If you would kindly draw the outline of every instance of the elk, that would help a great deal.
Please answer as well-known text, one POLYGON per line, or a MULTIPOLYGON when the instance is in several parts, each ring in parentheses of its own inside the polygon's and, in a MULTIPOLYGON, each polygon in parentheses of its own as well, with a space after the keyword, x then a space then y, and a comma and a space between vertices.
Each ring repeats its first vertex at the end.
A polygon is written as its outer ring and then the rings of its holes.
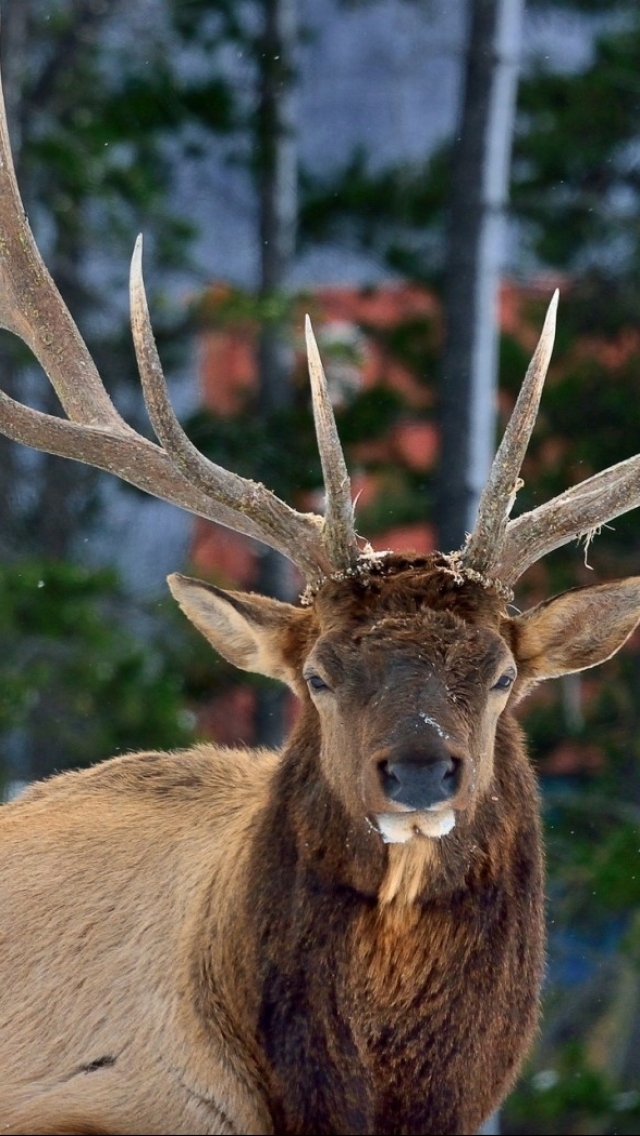
POLYGON ((264 488, 205 461, 183 433, 172 411, 150 325, 137 244, 131 271, 132 330, 146 403, 159 445, 135 434, 114 409, 78 331, 37 251, 18 192, 3 118, 0 157, 0 314, 3 325, 26 342, 46 372, 68 417, 49 417, 0 394, 0 429, 13 440, 100 467, 172 503, 255 537, 290 558, 309 584, 301 602, 289 604, 172 575, 168 585, 187 618, 236 666, 287 682, 300 701, 300 714, 281 752, 196 746, 183 752, 130 754, 35 784, 0 810, 0 1132, 14 1134, 472 1134, 511 1088, 535 1034, 544 954, 543 878, 538 791, 513 710, 535 683, 599 664, 620 648, 640 620, 640 577, 574 589, 518 615, 509 606, 513 586, 530 565, 554 549, 640 503, 640 458, 620 463, 517 519, 509 519, 552 348, 555 298, 484 490, 474 531, 461 550, 424 556, 374 552, 356 533, 350 488, 316 344, 307 327, 312 399, 326 489, 325 516, 296 512, 264 488))

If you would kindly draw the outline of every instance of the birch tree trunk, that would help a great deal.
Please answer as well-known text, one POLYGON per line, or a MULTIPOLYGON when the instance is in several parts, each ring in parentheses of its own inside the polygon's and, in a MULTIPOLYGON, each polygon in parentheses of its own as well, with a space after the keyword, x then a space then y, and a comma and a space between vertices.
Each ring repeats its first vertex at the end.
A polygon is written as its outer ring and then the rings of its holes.
POLYGON ((465 71, 458 131, 454 153, 448 230, 444 297, 445 337, 440 395, 441 456, 437 491, 436 516, 441 549, 458 549, 474 523, 479 498, 495 448, 496 379, 498 347, 497 306, 499 279, 503 261, 505 218, 515 108, 523 0, 470 0, 465 71))

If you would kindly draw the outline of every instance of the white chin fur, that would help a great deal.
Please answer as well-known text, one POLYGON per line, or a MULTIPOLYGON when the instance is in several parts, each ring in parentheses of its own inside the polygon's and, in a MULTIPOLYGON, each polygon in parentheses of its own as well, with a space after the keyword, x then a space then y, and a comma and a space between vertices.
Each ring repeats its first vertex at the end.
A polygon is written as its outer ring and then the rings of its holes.
POLYGON ((452 830, 455 825, 455 814, 451 808, 437 812, 417 811, 406 813, 390 813, 376 814, 374 818, 375 823, 385 843, 406 843, 417 835, 433 838, 441 838, 452 830))

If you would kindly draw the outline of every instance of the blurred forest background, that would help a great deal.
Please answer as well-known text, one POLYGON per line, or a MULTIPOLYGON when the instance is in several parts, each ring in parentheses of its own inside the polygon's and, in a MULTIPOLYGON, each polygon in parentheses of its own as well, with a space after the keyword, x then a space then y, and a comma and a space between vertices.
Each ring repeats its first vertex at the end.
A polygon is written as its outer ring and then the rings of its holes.
MULTIPOLYGON (((1 0, 2 74, 17 174, 28 214, 45 259, 92 350, 112 397, 131 423, 148 434, 128 331, 126 275, 136 234, 145 234, 145 272, 159 347, 182 422, 207 456, 267 483, 288 501, 308 500, 320 483, 298 346, 302 311, 322 312, 328 289, 346 289, 361 302, 404 288, 427 299, 388 325, 364 316, 323 341, 347 460, 374 489, 358 511, 359 529, 383 544, 390 531, 426 532, 448 549, 463 540, 488 451, 515 398, 554 285, 562 287, 555 355, 516 508, 521 511, 638 450, 640 435, 640 4, 629 0, 127 0, 1 0), (257 377, 230 414, 208 405, 203 374, 206 352, 222 335, 251 342, 257 377), (420 397, 405 398, 407 383, 357 383, 360 365, 372 351, 411 380, 420 397), (437 439, 428 463, 387 442, 400 426, 437 439)), ((203 571, 190 518, 88 469, 0 440, 0 793, 8 796, 33 777, 133 748, 179 746, 216 729, 211 699, 233 708, 238 679, 197 640, 165 598, 164 574, 176 569, 203 571)), ((543 790, 548 849, 550 946, 543 1026, 536 1052, 500 1117, 503 1133, 633 1133, 640 1122, 640 636, 603 668, 544 688, 522 711, 543 790)), ((640 524, 632 512, 585 547, 568 546, 529 571, 516 598, 520 607, 572 585, 639 572, 640 524)), ((56 414, 55 398, 20 342, 1 333, 0 384, 11 396, 56 414)), ((256 681, 246 740, 276 741, 285 712, 279 693, 256 681)), ((296 583, 275 554, 254 550, 251 586, 289 597, 296 583)), ((213 560, 211 578, 233 581, 213 560)))

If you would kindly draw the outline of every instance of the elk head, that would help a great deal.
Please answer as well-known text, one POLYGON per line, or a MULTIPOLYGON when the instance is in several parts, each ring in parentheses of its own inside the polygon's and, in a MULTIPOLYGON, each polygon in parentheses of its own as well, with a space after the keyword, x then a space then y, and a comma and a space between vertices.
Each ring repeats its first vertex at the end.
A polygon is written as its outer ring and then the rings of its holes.
POLYGON ((296 512, 261 485, 239 477, 204 459, 184 434, 172 410, 151 328, 141 271, 141 241, 136 244, 131 271, 132 332, 147 408, 160 445, 135 434, 112 405, 84 343, 42 261, 31 234, 17 189, 3 113, 0 125, 0 320, 33 350, 57 392, 68 419, 44 415, 0 393, 0 431, 30 446, 104 468, 157 496, 258 539, 286 555, 309 582, 302 607, 222 591, 175 575, 169 585, 191 621, 236 665, 286 681, 302 697, 309 726, 319 734, 323 772, 349 816, 373 826, 387 842, 406 842, 415 834, 439 838, 452 830, 461 816, 473 813, 492 779, 493 740, 502 710, 535 680, 596 664, 617 649, 638 621, 638 584, 635 580, 567 594, 522 617, 509 616, 505 607, 513 586, 528 566, 551 550, 635 506, 640 500, 640 460, 636 457, 607 470, 514 521, 509 519, 552 348, 557 296, 551 302, 542 333, 480 502, 476 527, 461 550, 420 559, 375 552, 356 535, 350 487, 317 346, 308 320, 306 329, 314 418, 326 489, 325 517, 296 512))
MULTIPOLYGON (((500 589, 451 569, 451 557, 435 554, 414 559, 392 554, 381 560, 370 560, 366 573, 322 583, 311 606, 299 607, 253 595, 231 592, 177 574, 169 577, 170 589, 187 616, 221 654, 236 666, 286 682, 300 698, 303 707, 299 731, 320 755, 321 776, 333 797, 340 802, 348 829, 362 836, 367 829, 391 844, 404 844, 416 836, 440 838, 459 825, 468 827, 485 804, 496 777, 494 762, 499 748, 504 766, 497 779, 518 774, 506 767, 519 747, 510 739, 513 723, 502 724, 502 747, 493 745, 502 714, 538 681, 593 666, 609 657, 622 645, 640 618, 640 578, 570 591, 521 615, 508 615, 500 589)), ((291 746, 299 760, 296 739, 291 746)))

